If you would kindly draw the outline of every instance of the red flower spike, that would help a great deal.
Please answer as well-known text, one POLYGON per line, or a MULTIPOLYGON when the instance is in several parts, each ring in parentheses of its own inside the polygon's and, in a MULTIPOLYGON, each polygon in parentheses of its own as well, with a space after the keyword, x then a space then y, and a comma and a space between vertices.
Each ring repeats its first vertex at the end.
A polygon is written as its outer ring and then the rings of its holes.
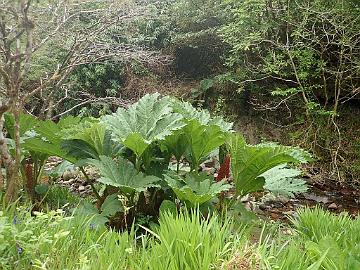
POLYGON ((229 154, 228 154, 225 159, 222 165, 221 165, 217 175, 216 180, 218 182, 225 178, 229 178, 230 174, 230 162, 231 158, 229 154))

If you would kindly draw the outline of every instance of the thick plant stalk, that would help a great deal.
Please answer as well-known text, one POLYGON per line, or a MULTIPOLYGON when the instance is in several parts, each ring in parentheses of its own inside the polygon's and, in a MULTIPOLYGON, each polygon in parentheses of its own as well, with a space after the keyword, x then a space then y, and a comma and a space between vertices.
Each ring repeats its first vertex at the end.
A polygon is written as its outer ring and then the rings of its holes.
MULTIPOLYGON (((15 155, 14 160, 15 158, 14 167, 14 176, 15 186, 16 186, 18 181, 21 163, 21 150, 20 131, 20 108, 22 108, 22 105, 18 104, 19 105, 14 108, 14 133, 15 151, 15 155)), ((12 195, 16 196, 16 193, 12 195)))
POLYGON ((34 170, 32 161, 31 160, 26 160, 24 166, 24 179, 26 191, 30 199, 34 204, 35 200, 35 186, 36 184, 34 170))
POLYGON ((88 175, 87 174, 83 167, 80 167, 81 172, 82 172, 86 179, 88 183, 91 187, 94 194, 99 201, 103 200, 102 199, 92 182, 88 175))

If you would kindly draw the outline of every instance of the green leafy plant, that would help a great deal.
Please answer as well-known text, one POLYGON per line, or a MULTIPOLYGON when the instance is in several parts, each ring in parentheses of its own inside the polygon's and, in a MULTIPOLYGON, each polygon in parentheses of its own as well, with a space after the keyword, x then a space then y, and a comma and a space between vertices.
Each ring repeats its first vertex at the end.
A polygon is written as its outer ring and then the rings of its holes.
POLYGON ((151 188, 160 188, 159 182, 161 179, 152 175, 147 175, 137 170, 131 162, 118 156, 116 161, 109 157, 100 155, 99 160, 93 159, 88 161, 87 163, 94 166, 98 169, 101 176, 97 181, 105 185, 106 187, 105 191, 99 202, 104 212, 108 211, 105 203, 109 195, 108 190, 112 194, 118 194, 127 199, 124 200, 124 206, 121 226, 127 226, 128 222, 133 223, 134 218, 143 214, 147 215, 154 214, 151 206, 151 213, 146 212, 146 206, 156 203, 154 202, 147 202, 144 193, 148 191, 151 188))
POLYGON ((81 163, 87 159, 99 159, 100 155, 106 155, 111 156, 117 151, 117 147, 112 143, 110 135, 105 126, 99 123, 97 119, 91 119, 90 121, 85 120, 78 124, 78 125, 64 131, 63 140, 61 141, 61 145, 62 149, 66 151, 68 155, 77 159, 81 163))
POLYGON ((159 98, 159 94, 148 95, 148 94, 127 109, 119 108, 117 112, 111 115, 102 118, 102 122, 108 126, 112 133, 113 140, 124 145, 133 151, 139 159, 152 142, 163 140, 166 136, 170 135, 172 131, 179 129, 184 126, 181 115, 173 113, 168 97, 159 98))
POLYGON ((126 160, 119 157, 117 162, 110 158, 106 156, 100 156, 100 160, 92 160, 88 163, 94 165, 99 171, 101 176, 97 181, 104 184, 119 188, 121 192, 127 196, 133 196, 135 192, 140 192, 145 190, 150 187, 158 187, 157 182, 162 179, 155 176, 145 175, 143 173, 136 170, 133 164, 126 160))
MULTIPOLYGON (((42 178, 45 164, 49 156, 57 156, 68 159, 74 162, 74 160, 63 151, 60 146, 61 138, 61 131, 66 128, 73 125, 79 121, 79 119, 74 117, 66 117, 57 124, 51 121, 41 121, 30 115, 24 114, 20 114, 20 127, 21 159, 21 171, 25 189, 31 200, 34 202, 36 195, 35 188, 42 178)), ((12 139, 14 135, 14 117, 8 113, 5 117, 5 126, 10 138, 8 140, 12 146, 12 139)))
POLYGON ((202 162, 206 160, 212 152, 216 151, 219 147, 225 143, 227 134, 231 132, 232 124, 225 121, 220 117, 212 117, 208 111, 204 110, 199 110, 195 108, 188 102, 181 102, 173 98, 172 103, 175 112, 181 114, 183 117, 186 125, 166 138, 163 144, 175 157, 178 163, 178 169, 182 156, 190 163, 191 170, 196 170, 202 162))
POLYGON ((62 119, 57 123, 49 120, 45 121, 38 121, 37 125, 33 128, 36 136, 26 139, 23 146, 31 152, 40 153, 44 158, 44 163, 49 156, 57 156, 64 159, 73 164, 78 165, 91 186, 94 193, 100 201, 100 196, 83 168, 86 164, 85 160, 89 158, 99 158, 99 155, 104 154, 109 154, 113 151, 115 151, 111 143, 109 134, 106 131, 104 127, 100 125, 96 119, 82 119, 70 116, 62 119))
POLYGON ((31 138, 25 139, 23 147, 31 151, 38 152, 44 154, 48 156, 57 156, 65 159, 75 164, 76 159, 68 155, 65 150, 61 148, 61 143, 64 138, 63 132, 67 129, 72 127, 80 122, 80 118, 68 117, 56 123, 50 120, 43 121, 39 121, 33 129, 36 135, 31 138))
POLYGON ((197 120, 190 120, 184 130, 184 132, 188 142, 189 146, 189 151, 186 156, 189 161, 191 165, 191 170, 196 170, 203 161, 205 161, 209 154, 218 148, 225 143, 226 139, 226 133, 223 132, 219 126, 215 125, 201 125, 197 120))
MULTIPOLYGON (((245 140, 239 135, 230 136, 229 143, 231 158, 231 168, 232 174, 235 184, 236 190, 239 195, 243 195, 250 192, 261 190, 263 189, 265 182, 265 178, 263 174, 277 166, 289 163, 297 164, 304 163, 310 160, 310 155, 306 152, 296 148, 267 143, 263 144, 259 144, 254 146, 246 144, 245 140)), ((290 177, 292 172, 288 171, 282 171, 290 173, 290 177)))
POLYGON ((187 203, 191 207, 195 207, 205 203, 209 201, 215 197, 220 193, 228 190, 233 186, 227 184, 223 181, 215 182, 213 177, 209 176, 205 173, 199 173, 193 172, 186 174, 185 178, 184 178, 173 172, 168 172, 170 173, 164 175, 165 180, 172 189, 178 198, 182 201, 187 203))
POLYGON ((178 99, 171 99, 173 110, 177 113, 181 114, 186 120, 196 120, 202 125, 216 125, 220 127, 222 131, 227 132, 231 132, 233 124, 233 123, 228 122, 224 121, 222 117, 217 116, 213 117, 211 115, 208 110, 202 109, 198 109, 193 106, 188 102, 179 101, 178 99))
POLYGON ((107 196, 99 210, 91 203, 87 201, 83 201, 75 210, 75 215, 85 216, 89 217, 93 226, 96 227, 104 226, 116 213, 120 212, 124 212, 124 207, 119 199, 117 194, 112 194, 107 196))
POLYGON ((297 177, 301 175, 300 169, 288 168, 286 164, 282 164, 271 169, 262 174, 261 177, 265 177, 265 182, 264 189, 265 189, 276 195, 281 195, 289 197, 294 197, 294 194, 306 192, 308 188, 305 181, 297 177))

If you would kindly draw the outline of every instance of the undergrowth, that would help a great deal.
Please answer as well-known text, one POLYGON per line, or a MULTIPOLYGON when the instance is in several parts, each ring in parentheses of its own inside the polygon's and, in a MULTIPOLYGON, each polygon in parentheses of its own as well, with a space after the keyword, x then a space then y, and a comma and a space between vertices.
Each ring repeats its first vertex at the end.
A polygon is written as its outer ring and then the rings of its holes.
POLYGON ((351 219, 346 213, 336 216, 318 208, 298 210, 298 217, 292 219, 293 226, 285 228, 276 223, 264 223, 262 233, 255 241, 251 237, 255 226, 244 226, 237 230, 229 218, 222 218, 215 214, 206 218, 198 211, 184 212, 176 214, 164 211, 160 216, 159 224, 155 224, 149 228, 140 225, 141 230, 136 231, 134 225, 129 231, 119 232, 103 227, 95 227, 91 219, 74 216, 67 216, 62 209, 45 213, 35 211, 32 216, 26 206, 11 206, 0 210, 0 269, 190 269, 304 269, 308 270, 321 269, 331 270, 360 269, 360 219, 351 219))

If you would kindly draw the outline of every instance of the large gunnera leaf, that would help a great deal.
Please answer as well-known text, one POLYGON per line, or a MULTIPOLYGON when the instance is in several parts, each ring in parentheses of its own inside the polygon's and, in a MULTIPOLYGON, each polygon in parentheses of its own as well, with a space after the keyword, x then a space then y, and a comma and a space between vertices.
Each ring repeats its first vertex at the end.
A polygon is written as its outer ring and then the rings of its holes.
POLYGON ((187 127, 184 127, 184 132, 188 142, 189 147, 189 151, 186 157, 191 163, 192 169, 197 169, 201 162, 205 160, 211 152, 215 150, 226 142, 226 133, 222 131, 220 127, 216 125, 201 125, 197 120, 192 120, 188 122, 187 127))
POLYGON ((111 151, 110 136, 106 131, 106 127, 98 122, 98 119, 90 121, 86 121, 77 125, 78 126, 74 128, 66 133, 69 133, 65 138, 68 140, 80 140, 87 143, 89 145, 95 150, 98 155, 109 155, 111 151))
POLYGON ((231 168, 231 169, 236 188, 238 194, 243 195, 249 192, 257 191, 263 189, 265 182, 265 178, 262 174, 275 167, 282 164, 291 163, 295 164, 304 163, 310 160, 310 155, 306 152, 294 147, 283 146, 275 144, 261 144, 253 146, 247 145, 244 139, 238 135, 230 136, 231 168))
POLYGON ((61 146, 62 136, 62 132, 63 128, 61 125, 57 124, 50 120, 45 121, 39 121, 34 129, 37 134, 33 137, 25 140, 23 146, 27 150, 31 151, 45 154, 49 156, 57 156, 65 159, 73 163, 76 161, 73 157, 68 156, 65 150, 63 150, 61 146))
POLYGON ((170 100, 172 101, 172 106, 174 110, 174 112, 181 114, 186 120, 196 120, 202 125, 215 125, 219 127, 222 131, 227 132, 232 130, 233 123, 227 122, 221 117, 217 116, 215 117, 211 117, 210 113, 206 110, 202 109, 201 110, 197 109, 188 102, 178 101, 180 100, 172 98, 174 99, 170 100))
POLYGON ((110 133, 106 130, 105 126, 95 121, 87 121, 80 124, 76 127, 70 130, 66 131, 66 139, 61 142, 62 149, 66 151, 68 155, 73 157, 78 160, 78 165, 83 165, 86 159, 99 159, 99 156, 102 155, 111 156, 116 150, 110 138, 110 133))
POLYGON ((265 183, 264 188, 272 193, 277 195, 281 195, 289 197, 294 197, 294 194, 302 193, 307 191, 307 187, 305 181, 299 178, 302 172, 298 169, 291 168, 287 168, 287 164, 283 164, 275 167, 265 172, 261 176, 265 178, 265 183))
POLYGON ((98 160, 92 160, 88 161, 88 163, 95 166, 99 171, 101 176, 97 181, 110 186, 119 187, 122 192, 126 194, 130 194, 136 191, 140 192, 145 190, 150 187, 156 187, 159 185, 155 184, 161 180, 161 179, 155 176, 144 175, 143 173, 139 172, 134 168, 133 164, 126 160, 119 157, 117 162, 109 157, 105 156, 100 156, 98 160))
POLYGON ((190 202, 192 206, 200 205, 208 201, 217 196, 217 194, 230 189, 231 185, 224 183, 223 181, 215 182, 212 176, 209 176, 205 173, 198 173, 194 172, 187 174, 185 178, 183 178, 177 174, 173 172, 168 172, 169 173, 164 175, 165 180, 172 189, 176 195, 181 201, 190 202))
POLYGON ((202 162, 206 160, 212 152, 217 149, 226 142, 226 138, 228 133, 223 131, 219 126, 215 125, 205 125, 201 124, 198 120, 187 120, 187 125, 173 134, 169 136, 164 140, 163 145, 176 157, 177 161, 180 161, 181 157, 185 156, 190 163, 192 170, 196 170, 202 162))
POLYGON ((137 156, 141 156, 148 146, 154 141, 163 140, 166 136, 171 135, 174 130, 178 130, 185 125, 182 120, 183 117, 179 114, 173 112, 169 98, 159 98, 160 94, 156 93, 151 95, 147 94, 136 103, 132 105, 127 109, 119 108, 116 113, 102 118, 102 122, 108 126, 112 133, 113 140, 122 144, 134 151, 137 156))

